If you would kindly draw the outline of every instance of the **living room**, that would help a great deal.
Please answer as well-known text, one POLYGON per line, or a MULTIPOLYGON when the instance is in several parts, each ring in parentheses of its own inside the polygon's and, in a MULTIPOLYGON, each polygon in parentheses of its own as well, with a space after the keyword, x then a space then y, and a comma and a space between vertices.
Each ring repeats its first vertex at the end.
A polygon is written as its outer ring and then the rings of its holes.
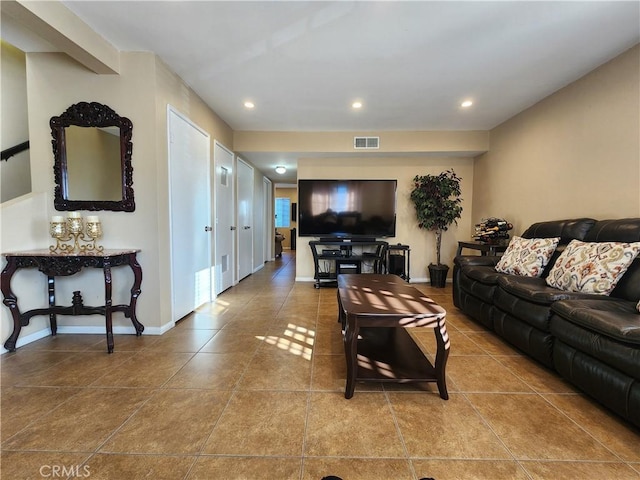
MULTIPOLYGON (((586 216, 598 219, 640 217, 640 46, 636 41, 605 62, 488 130, 434 131, 258 132, 234 130, 175 72, 153 52, 117 52, 117 74, 97 74, 62 52, 34 52, 26 55, 27 89, 32 193, 2 204, 1 252, 47 247, 49 219, 57 213, 53 206, 54 185, 49 120, 80 100, 99 101, 131 119, 134 126, 133 156, 136 212, 99 212, 105 227, 104 243, 108 246, 127 246, 142 249, 138 257, 144 270, 143 292, 138 303, 138 315, 147 328, 146 333, 163 333, 169 316, 171 291, 168 237, 169 173, 167 165, 167 103, 188 114, 193 121, 209 131, 211 137, 238 152, 282 151, 298 153, 297 178, 392 178, 398 181, 397 236, 389 241, 411 244, 412 278, 416 282, 427 281, 426 265, 433 260, 433 239, 418 228, 408 196, 414 175, 437 174, 452 167, 462 178, 463 216, 443 237, 443 260, 451 265, 458 241, 471 239, 474 224, 487 217, 498 216, 513 222, 513 234, 519 234, 533 222, 586 216), (380 137, 381 155, 354 155, 352 141, 354 135, 373 134, 380 137)), ((243 288, 255 288, 259 293, 247 303, 257 318, 262 310, 270 310, 269 296, 256 283, 273 280, 274 299, 284 302, 276 273, 299 281, 286 283, 298 305, 288 305, 298 315, 330 305, 320 319, 333 323, 335 292, 329 289, 315 294, 312 286, 313 264, 305 238, 298 238, 294 267, 284 265, 288 257, 270 263, 262 274, 239 285, 238 293, 226 308, 236 311, 243 307, 243 288), (309 303, 306 289, 319 297, 309 303)), ((616 478, 637 476, 638 460, 631 446, 623 457, 621 444, 634 436, 632 429, 609 440, 618 458, 598 446, 602 461, 592 463, 597 472, 615 472, 616 478)), ((21 272, 14 285, 23 307, 36 307, 47 303, 46 286, 41 272, 21 272)), ((487 465, 513 459, 500 450, 511 432, 491 443, 493 451, 468 453, 466 475, 480 474, 487 465)), ((157 356, 146 357, 149 363, 173 356, 189 357, 184 350, 172 350, 168 355, 159 347, 182 337, 169 331, 163 335, 142 335, 145 346, 157 342, 157 356)), ((102 57, 94 32, 81 31, 80 56, 101 57, 108 66, 110 53, 102 57)), ((515 365, 526 361, 489 339, 484 332, 472 331, 467 336, 483 342, 484 349, 510 357, 515 365)), ((185 465, 192 457, 176 455, 172 449, 171 456, 145 455, 145 462, 166 461, 164 473, 185 465)), ((48 335, 48 317, 35 317, 23 331, 24 336, 48 335)), ((318 403, 309 420, 318 422, 325 411, 337 412, 337 394, 318 403)), ((186 408, 172 426, 184 423, 195 432, 201 426, 196 415, 203 411, 186 408)), ((103 318, 64 319, 68 327, 104 328, 103 318)), ((473 450, 476 445, 487 445, 472 436, 476 430, 471 429, 460 435, 456 448, 473 450)), ((13 326, 9 309, 2 307, 0 335, 5 339, 13 326)), ((146 385, 159 370, 142 364, 144 375, 131 377, 146 385)), ((452 369, 473 397, 479 378, 463 377, 452 369)), ((26 410, 26 416, 13 418, 24 430, 39 413, 26 410)), ((291 454, 266 454, 267 459, 284 464, 295 460, 291 454)), ((453 340, 459 352, 469 353, 475 346, 459 337, 453 340)), ((51 18, 48 28, 80 31, 74 21, 62 26, 51 18)), ((341 458, 326 443, 321 457, 339 463, 341 458)), ((105 414, 110 411, 88 388, 84 393, 105 414)), ((558 459, 555 472, 563 472, 576 464, 558 459)), ((18 353, 2 356, 25 361, 25 369, 33 367, 18 348, 18 353)), ((515 478, 512 470, 504 470, 501 477, 493 471, 485 478, 515 478)), ((554 392, 561 402, 574 395, 561 388, 554 392)), ((131 327, 128 319, 116 318, 113 325, 122 329, 131 327)), ((289 402, 278 407, 282 418, 294 410, 289 402)), ((93 343, 96 352, 104 353, 103 334, 93 343)), ((452 314, 451 326, 467 325, 463 317, 452 314)), ((34 359, 65 355, 60 352, 43 354, 36 349, 34 359)), ((68 464, 82 461, 80 453, 63 457, 68 464)), ((375 468, 361 465, 360 458, 351 460, 365 472, 375 473, 375 468)), ((471 357, 456 361, 469 370, 474 368, 471 357)), ((560 414, 554 419, 573 428, 573 421, 560 414)), ((36 457, 49 447, 24 448, 36 457)), ((164 420, 151 410, 145 423, 164 420)), ((268 404, 271 392, 253 393, 268 404)), ((130 346, 126 339, 116 340, 116 356, 119 347, 130 346)), ((7 457, 25 461, 9 447, 7 457)), ((124 384, 122 377, 99 387, 124 384)), ((421 433, 417 427, 412 437, 419 446, 421 433)), ((484 424, 483 439, 495 433, 484 424)), ((343 360, 339 355, 327 355, 325 361, 343 360)), ((441 425, 459 434, 457 424, 441 425)), ((536 446, 535 438, 515 439, 536 446)), ((182 389, 198 391, 192 384, 182 383, 182 389)), ((424 429, 437 420, 425 416, 424 429)), ((132 464, 142 457, 132 448, 132 464)), ((77 424, 77 431, 89 435, 89 429, 77 424)), ((52 452, 53 463, 62 461, 58 452, 52 452)), ((98 299, 102 294, 101 285, 91 294, 98 299)), ((582 466, 592 467, 591 459, 582 458, 582 466)), ((297 335, 310 336, 301 324, 297 335)), ((476 413, 470 407, 463 412, 471 418, 476 413)), ((115 275, 114 286, 120 287, 122 277, 115 275)), ((303 403, 294 392, 296 409, 303 403)), ((208 445, 211 453, 224 446, 208 445)), ((376 467, 396 462, 383 459, 376 467)), ((534 398, 524 386, 523 397, 534 398)), ((92 453, 98 446, 79 448, 92 453)), ((367 416, 370 425, 376 423, 375 416, 367 416)), ((108 463, 110 454, 104 454, 101 461, 108 463)), ((354 401, 367 397, 357 392, 354 401)), ((535 478, 520 471, 520 478, 535 478)), ((366 453, 358 457, 386 456, 366 453)), ((537 369, 527 364, 521 371, 537 369)), ((121 374, 113 369, 111 380, 121 374)), ((434 397, 431 407, 440 408, 434 397)), ((250 405, 246 397, 239 406, 250 405)), ((606 444, 605 432, 598 440, 606 444)), ((312 458, 306 464, 316 469, 312 458)), ((138 440, 144 441, 144 428, 138 440)), ((439 467, 446 473, 445 461, 439 467)), ((64 385, 59 394, 65 398, 64 385)), ((211 309, 225 308, 218 304, 211 309)))
MULTIPOLYGON (((638 44, 608 62, 488 131, 418 132, 379 132, 385 156, 354 156, 350 139, 361 132, 250 132, 234 131, 199 98, 161 59, 149 52, 119 52, 121 75, 96 75, 62 53, 29 53, 28 84, 32 198, 2 210, 4 221, 12 227, 3 229, 3 250, 41 246, 44 240, 41 234, 52 212, 49 204, 53 189, 49 119, 81 99, 98 100, 128 115, 135 126, 135 181, 138 204, 135 212, 126 216, 105 212, 105 224, 109 225, 108 241, 113 245, 130 243, 131 233, 136 231, 136 247, 140 247, 146 275, 145 291, 167 292, 167 246, 141 232, 167 231, 167 194, 159 185, 167 184, 168 168, 156 159, 166 157, 166 143, 162 133, 166 131, 165 105, 170 104, 183 111, 221 143, 247 154, 268 144, 269 150, 299 151, 298 178, 308 178, 361 176, 365 165, 368 178, 398 178, 397 241, 412 245, 412 278, 425 279, 431 249, 429 237, 418 230, 406 197, 414 175, 440 172, 453 166, 462 178, 463 217, 444 238, 444 259, 450 264, 458 240, 470 238, 475 223, 491 215, 510 219, 516 233, 535 221, 551 218, 567 218, 587 215, 596 218, 638 217, 640 202, 638 91, 638 44), (332 158, 316 158, 320 147, 332 153, 332 158), (405 148, 403 156, 391 154, 405 148)), ((142 295, 138 308, 149 318, 161 319, 169 307, 162 293, 159 304, 142 295)), ((298 244, 297 277, 308 280, 313 274, 309 251, 298 244)), ((88 37, 88 51, 95 50, 96 39, 88 37)), ((4 316, 3 334, 9 320, 4 316)))

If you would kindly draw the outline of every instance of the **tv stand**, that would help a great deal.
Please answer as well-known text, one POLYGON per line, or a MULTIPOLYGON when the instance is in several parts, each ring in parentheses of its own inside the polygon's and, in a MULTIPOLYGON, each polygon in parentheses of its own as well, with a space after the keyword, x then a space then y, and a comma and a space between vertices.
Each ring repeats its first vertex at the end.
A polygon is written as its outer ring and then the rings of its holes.
POLYGON ((315 288, 327 286, 337 286, 337 276, 341 273, 383 273, 388 245, 388 242, 372 240, 366 241, 361 238, 357 240, 347 241, 334 238, 328 239, 322 239, 309 242, 314 261, 314 270, 315 288))
POLYGON ((369 244, 376 243, 376 237, 320 237, 319 240, 320 242, 339 243, 365 243, 369 244))

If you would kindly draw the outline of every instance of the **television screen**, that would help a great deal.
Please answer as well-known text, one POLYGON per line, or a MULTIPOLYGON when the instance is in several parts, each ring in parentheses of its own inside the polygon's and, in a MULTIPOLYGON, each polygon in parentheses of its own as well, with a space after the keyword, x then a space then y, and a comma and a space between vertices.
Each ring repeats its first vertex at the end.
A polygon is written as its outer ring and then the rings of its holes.
POLYGON ((309 180, 298 181, 298 230, 300 236, 329 237, 357 237, 378 238, 395 236, 396 212, 396 198, 397 180, 309 180))

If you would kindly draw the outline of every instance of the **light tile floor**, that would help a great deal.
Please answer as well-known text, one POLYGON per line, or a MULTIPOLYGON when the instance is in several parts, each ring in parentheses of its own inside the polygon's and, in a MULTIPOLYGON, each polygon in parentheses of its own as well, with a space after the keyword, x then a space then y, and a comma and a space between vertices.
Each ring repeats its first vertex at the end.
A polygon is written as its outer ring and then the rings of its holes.
MULTIPOLYGON (((43 339, 2 356, 1 476, 2 480, 56 478, 187 480, 284 479, 320 480, 324 475, 338 475, 345 480, 488 479, 640 479, 640 432, 580 394, 550 371, 520 353, 457 311, 451 301, 451 290, 415 285, 447 309, 451 348, 447 371, 450 400, 440 400, 435 387, 358 384, 352 400, 343 399, 346 371, 339 327, 336 321, 336 289, 314 289, 311 283, 295 283, 295 256, 286 250, 284 255, 181 322, 164 336, 116 336, 115 354, 107 355, 103 335, 62 335, 43 339)), ((432 329, 413 332, 427 354, 436 347, 432 329)))

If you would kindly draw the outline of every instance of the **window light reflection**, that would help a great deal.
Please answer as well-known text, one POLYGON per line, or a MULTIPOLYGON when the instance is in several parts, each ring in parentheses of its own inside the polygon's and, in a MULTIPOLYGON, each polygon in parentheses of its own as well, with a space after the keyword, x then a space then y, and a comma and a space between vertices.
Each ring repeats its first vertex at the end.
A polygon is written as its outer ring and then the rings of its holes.
POLYGON ((285 330, 282 336, 256 336, 256 338, 279 349, 286 351, 294 355, 302 357, 306 360, 310 361, 315 338, 315 331, 290 323, 285 330))

